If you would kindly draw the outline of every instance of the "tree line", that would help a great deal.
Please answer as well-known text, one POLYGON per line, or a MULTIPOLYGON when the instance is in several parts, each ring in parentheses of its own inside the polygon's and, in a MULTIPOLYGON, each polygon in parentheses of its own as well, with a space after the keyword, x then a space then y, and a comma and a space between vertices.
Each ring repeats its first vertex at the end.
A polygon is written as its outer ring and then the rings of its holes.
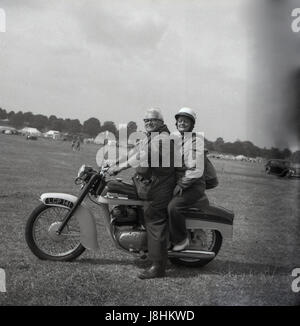
MULTIPOLYGON (((49 117, 44 115, 27 112, 24 113, 20 111, 16 113, 13 111, 8 112, 4 109, 0 108, 0 120, 8 119, 10 125, 18 129, 28 126, 36 128, 43 132, 50 130, 55 130, 73 135, 82 135, 93 138, 97 136, 101 132, 108 131, 114 134, 117 140, 118 138, 118 129, 113 121, 106 121, 102 124, 97 118, 92 117, 82 123, 77 119, 67 119, 57 118, 54 114, 49 117)), ((269 149, 265 148, 261 148, 248 141, 242 141, 238 140, 234 142, 225 142, 220 136, 214 141, 205 140, 205 147, 210 151, 215 151, 221 153, 236 155, 243 155, 249 157, 257 157, 281 159, 292 159, 293 161, 300 162, 300 151, 292 153, 290 149, 286 148, 282 150, 274 147, 269 149)), ((133 132, 137 130, 137 125, 134 121, 130 121, 127 125, 127 132, 128 136, 133 132)))
MULTIPOLYGON (((25 127, 31 127, 36 128, 41 131, 45 132, 49 130, 55 130, 61 132, 67 133, 73 135, 82 135, 93 138, 103 131, 108 131, 114 134, 117 139, 118 135, 118 129, 113 121, 106 121, 102 124, 98 119, 93 117, 83 122, 83 124, 77 119, 68 119, 57 118, 54 114, 49 117, 39 114, 34 114, 31 112, 26 112, 24 113, 20 111, 16 113, 13 111, 8 112, 4 109, 0 108, 0 120, 8 119, 10 125, 18 129, 25 127)), ((127 124, 127 131, 128 135, 137 130, 137 126, 135 122, 131 121, 127 124)))
POLYGON ((255 145, 249 141, 242 141, 238 140, 234 142, 226 142, 220 137, 213 142, 205 140, 205 147, 210 151, 215 151, 221 153, 232 155, 243 155, 247 157, 251 157, 253 158, 260 157, 270 159, 290 159, 295 162, 300 162, 300 151, 293 152, 288 148, 281 149, 274 147, 268 148, 270 149, 265 148, 261 148, 255 145))

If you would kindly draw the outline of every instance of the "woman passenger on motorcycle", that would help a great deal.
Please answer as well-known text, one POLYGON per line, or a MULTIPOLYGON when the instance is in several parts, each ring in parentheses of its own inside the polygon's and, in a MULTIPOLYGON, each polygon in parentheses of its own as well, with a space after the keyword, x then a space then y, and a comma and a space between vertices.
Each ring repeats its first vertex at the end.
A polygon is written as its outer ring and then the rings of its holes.
POLYGON ((183 108, 175 115, 177 131, 173 134, 177 140, 176 142, 179 147, 177 153, 179 153, 181 161, 181 167, 176 167, 176 185, 173 193, 173 197, 168 206, 170 241, 174 244, 172 251, 180 251, 189 246, 189 241, 188 234, 186 229, 184 208, 190 207, 201 198, 201 202, 205 208, 209 203, 205 193, 206 184, 204 177, 204 139, 192 131, 195 125, 196 115, 192 109, 188 108, 183 108), (200 161, 195 160, 195 155, 198 159, 200 156, 200 161), (198 164, 201 160, 201 164, 196 165, 196 161, 198 164))

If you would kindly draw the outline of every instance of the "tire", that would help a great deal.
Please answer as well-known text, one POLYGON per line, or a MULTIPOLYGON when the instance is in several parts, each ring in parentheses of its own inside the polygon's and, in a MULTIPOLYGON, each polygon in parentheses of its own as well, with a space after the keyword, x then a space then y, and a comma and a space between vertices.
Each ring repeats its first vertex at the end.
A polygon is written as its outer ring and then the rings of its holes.
POLYGON ((278 176, 278 177, 283 178, 287 177, 287 175, 289 171, 287 170, 283 170, 278 176))
POLYGON ((290 170, 286 173, 285 177, 290 178, 292 178, 294 174, 292 170, 290 170))
MULTIPOLYGON (((215 230, 207 230, 212 234, 213 240, 213 241, 209 247, 204 249, 204 248, 197 247, 197 245, 194 246, 194 248, 191 244, 187 249, 202 250, 210 251, 215 253, 215 254, 214 258, 209 259, 183 258, 169 258, 170 262, 176 265, 190 267, 200 267, 204 266, 214 259, 217 255, 222 245, 222 236, 220 232, 215 230)), ((205 233, 208 231, 201 230, 196 230, 199 232, 201 231, 205 233)), ((189 237, 191 236, 191 232, 189 232, 189 237)))
POLYGON ((56 235, 55 231, 66 214, 70 209, 66 207, 48 206, 41 204, 32 212, 27 221, 25 229, 25 239, 27 244, 34 255, 43 260, 60 261, 70 261, 80 256, 85 250, 85 249, 80 242, 80 234, 79 229, 76 224, 77 222, 75 218, 72 217, 60 235, 56 235), (38 228, 41 223, 46 223, 46 227, 42 228, 40 235, 38 228), (67 249, 62 248, 70 242, 71 247, 67 249), (74 242, 72 238, 77 238, 74 242), (52 248, 56 249, 52 252, 52 248))
POLYGON ((266 168, 266 174, 270 174, 271 173, 271 169, 268 165, 266 168))

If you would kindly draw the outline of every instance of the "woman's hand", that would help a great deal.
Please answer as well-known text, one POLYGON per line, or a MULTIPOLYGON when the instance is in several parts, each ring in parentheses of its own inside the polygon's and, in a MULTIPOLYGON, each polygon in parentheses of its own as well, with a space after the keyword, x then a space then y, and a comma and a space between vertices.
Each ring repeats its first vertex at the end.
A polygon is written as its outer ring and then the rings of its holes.
POLYGON ((182 196, 182 193, 183 189, 178 185, 176 185, 173 192, 173 196, 182 196))

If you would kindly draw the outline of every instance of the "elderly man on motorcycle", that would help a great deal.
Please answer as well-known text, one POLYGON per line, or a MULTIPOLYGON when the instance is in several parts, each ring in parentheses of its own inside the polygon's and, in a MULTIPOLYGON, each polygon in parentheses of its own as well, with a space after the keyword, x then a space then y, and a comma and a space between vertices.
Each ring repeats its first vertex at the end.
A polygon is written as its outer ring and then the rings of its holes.
MULTIPOLYGON (((163 117, 159 109, 149 109, 144 116, 144 121, 147 138, 144 144, 144 148, 140 148, 141 152, 147 152, 148 168, 140 167, 137 168, 137 173, 152 181, 149 190, 148 196, 149 204, 144 212, 144 216, 147 235, 148 247, 148 256, 152 263, 151 267, 139 274, 138 277, 142 279, 161 277, 165 276, 165 272, 167 260, 168 230, 168 214, 167 207, 172 197, 175 184, 175 170, 173 166, 173 158, 172 143, 170 146, 170 133, 167 127, 164 123, 163 117), (161 143, 168 143, 170 150, 168 154, 170 157, 170 165, 166 167, 162 166, 163 154, 161 143), (151 166, 151 157, 156 154, 159 162, 158 166, 151 166)), ((131 158, 129 156, 128 160, 119 165, 112 166, 109 170, 109 174, 113 175, 129 167, 131 158)))

